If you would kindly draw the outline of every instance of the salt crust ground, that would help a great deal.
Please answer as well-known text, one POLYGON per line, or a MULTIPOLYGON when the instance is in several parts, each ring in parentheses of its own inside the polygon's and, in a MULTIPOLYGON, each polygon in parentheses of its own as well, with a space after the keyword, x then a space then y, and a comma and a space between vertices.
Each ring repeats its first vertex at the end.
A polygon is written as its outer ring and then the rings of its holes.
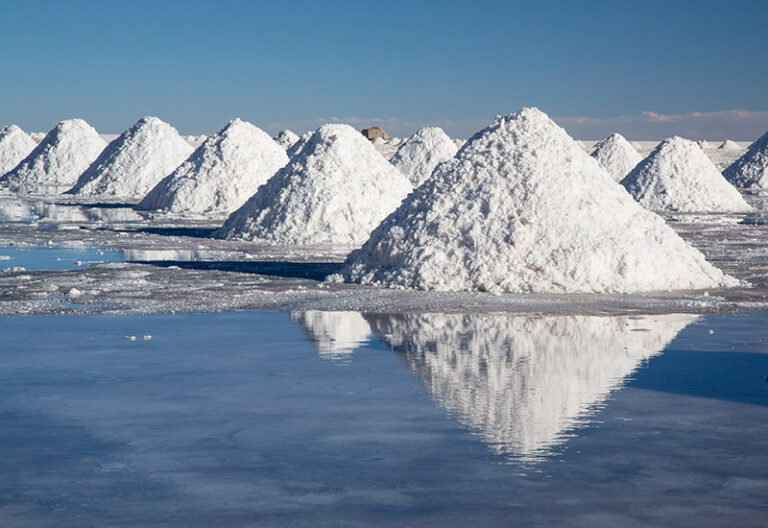
POLYGON ((622 187, 561 128, 538 109, 528 108, 510 116, 500 117, 489 127, 475 135, 454 158, 438 166, 430 178, 416 190, 377 228, 361 249, 351 253, 339 277, 347 281, 376 286, 444 291, 466 291, 560 293, 588 292, 603 293, 627 293, 658 290, 714 287, 734 283, 671 230, 660 217, 640 207, 622 187))
POLYGON ((15 191, 34 192, 53 190, 53 194, 62 192, 75 183, 80 175, 99 155, 107 145, 99 136, 95 129, 81 119, 64 120, 50 131, 28 156, 11 171, 2 176, 0 183, 15 191))
POLYGON ((455 155, 458 149, 454 143, 440 127, 425 127, 418 131, 400 146, 395 154, 389 161, 406 176, 414 187, 418 186, 431 175, 433 170, 438 164, 451 158, 455 155))
POLYGON ((768 131, 753 143, 748 150, 723 172, 726 179, 735 185, 740 188, 768 189, 768 131))
POLYGON ((192 153, 193 149, 188 142, 184 140, 172 126, 155 117, 144 117, 107 146, 99 156, 79 177, 75 186, 67 193, 89 196, 108 196, 129 200, 142 198, 163 178, 176 168, 192 153))
POLYGON ((263 131, 249 123, 236 118, 215 135, 210 137, 183 163, 154 187, 135 208, 142 210, 160 210, 177 214, 196 214, 214 217, 225 217, 241 206, 278 170, 289 161, 284 150, 263 131))
POLYGON ((591 154, 611 175, 615 181, 620 181, 641 161, 642 157, 636 149, 621 135, 616 133, 599 142, 591 154))
POLYGON ((233 238, 281 244, 330 244, 356 246, 363 243, 377 224, 393 210, 413 188, 403 175, 376 152, 369 142, 357 131, 348 125, 332 124, 320 127, 297 155, 268 181, 239 209, 232 214, 214 235, 219 238, 233 238))
POLYGON ((37 143, 17 125, 11 124, 0 129, 0 176, 15 168, 18 163, 28 156, 37 145, 37 143))
POLYGON ((726 180, 698 145, 692 141, 677 137, 673 137, 665 140, 646 158, 639 163, 621 182, 635 199, 646 208, 656 211, 665 210, 683 212, 747 212, 752 209, 744 200, 738 190, 726 180))

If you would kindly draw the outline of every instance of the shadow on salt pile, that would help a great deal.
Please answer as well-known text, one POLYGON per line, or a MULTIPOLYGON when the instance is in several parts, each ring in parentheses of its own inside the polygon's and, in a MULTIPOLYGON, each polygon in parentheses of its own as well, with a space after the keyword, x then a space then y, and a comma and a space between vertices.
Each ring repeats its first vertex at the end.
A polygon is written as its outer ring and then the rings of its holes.
POLYGON ((287 278, 300 278, 321 281, 330 274, 338 272, 344 263, 338 262, 299 262, 277 261, 185 261, 163 260, 132 260, 127 262, 170 268, 175 267, 187 270, 223 271, 255 274, 287 278))

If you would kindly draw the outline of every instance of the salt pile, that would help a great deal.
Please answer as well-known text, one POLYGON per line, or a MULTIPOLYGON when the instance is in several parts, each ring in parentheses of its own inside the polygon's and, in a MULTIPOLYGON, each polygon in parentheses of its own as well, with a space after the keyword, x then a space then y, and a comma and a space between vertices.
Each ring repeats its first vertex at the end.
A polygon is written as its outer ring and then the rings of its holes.
POLYGON ((278 170, 289 161, 284 150, 263 131, 250 123, 235 119, 217 134, 209 138, 180 166, 156 185, 135 208, 142 210, 160 209, 179 214, 189 213, 216 216, 228 215, 241 206, 278 170))
POLYGON ((177 167, 192 153, 193 147, 179 135, 175 128, 155 117, 145 117, 140 120, 111 143, 101 154, 80 176, 76 184, 68 193, 86 196, 105 196, 132 199, 143 198, 150 189, 177 167))
POLYGON ((19 127, 13 124, 0 128, 0 176, 15 168, 22 160, 28 156, 37 145, 37 143, 19 127))
POLYGON ((105 148, 106 142, 100 138, 96 130, 82 119, 69 119, 61 122, 45 136, 29 155, 12 170, 4 175, 0 181, 14 191, 23 191, 36 192, 51 191, 57 194, 74 184, 79 176, 97 157, 105 148))
POLYGON ((289 158, 292 158, 298 154, 302 150, 314 133, 314 131, 308 131, 303 134, 293 145, 286 150, 286 152, 289 158))
POLYGON ((414 187, 418 186, 429 176, 438 164, 451 158, 455 155, 458 149, 454 143, 440 127, 426 127, 419 130, 400 147, 389 161, 410 180, 414 187))
POLYGON ((714 148, 712 144, 706 140, 700 140, 696 141, 697 145, 703 150, 708 150, 714 148))
POLYGON ((625 177, 640 161, 642 157, 628 141, 621 134, 615 133, 610 136, 598 142, 594 150, 591 154, 609 173, 615 181, 619 181, 625 177))
POLYGON ((621 182, 638 202, 648 209, 657 211, 696 212, 747 212, 752 210, 735 187, 728 183, 712 162, 695 142, 675 136, 665 140, 645 159, 638 164, 621 182))
POLYGON ((368 342, 371 336, 371 329, 369 325, 359 312, 325 311, 310 310, 301 312, 291 312, 291 318, 301 326, 304 332, 316 345, 319 353, 322 357, 330 359, 339 359, 349 355, 361 346, 368 342))
POLYGON ((286 150, 292 146, 300 140, 299 136, 290 130, 286 129, 278 133, 273 139, 276 143, 286 150))
POLYGON ((368 140, 348 125, 330 124, 321 127, 314 133, 302 150, 264 185, 214 233, 214 237, 256 240, 270 243, 311 245, 320 244, 356 245, 366 240, 372 230, 388 214, 395 209, 412 188, 405 177, 377 153, 368 140))
POLYGON ((569 438, 568 432, 582 424, 599 410, 612 391, 619 389, 636 368, 663 350, 681 330, 698 318, 692 315, 672 315, 629 317, 563 316, 535 317, 424 313, 426 314, 365 315, 377 336, 393 348, 425 386, 434 400, 499 455, 507 455, 536 461, 569 438))
POLYGON ((643 208, 592 158, 544 113, 532 107, 501 118, 474 136, 454 158, 440 165, 428 180, 418 188, 375 231, 361 249, 350 253, 340 276, 349 281, 380 286, 450 291, 531 292, 629 292, 711 287, 738 283, 708 263, 700 252, 687 244, 657 215, 643 208))
POLYGON ((747 151, 723 172, 726 179, 738 187, 743 188, 753 188, 768 189, 768 131, 751 145, 747 151))
POLYGON ((723 150, 729 150, 733 151, 742 150, 742 147, 740 146, 735 142, 729 139, 726 139, 718 148, 718 149, 723 150))

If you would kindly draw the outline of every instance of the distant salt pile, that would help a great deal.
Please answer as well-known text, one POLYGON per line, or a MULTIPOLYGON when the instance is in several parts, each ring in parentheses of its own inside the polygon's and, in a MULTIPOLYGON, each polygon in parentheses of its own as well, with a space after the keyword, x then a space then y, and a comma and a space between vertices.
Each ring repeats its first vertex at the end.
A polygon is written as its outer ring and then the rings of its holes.
POLYGON ((457 150, 460 149, 466 144, 467 140, 465 139, 453 139, 453 141, 457 148, 457 150))
POLYGON ((286 152, 289 158, 292 158, 298 154, 302 150, 314 133, 314 131, 308 131, 303 134, 293 145, 286 150, 286 152))
POLYGON ((597 143, 594 150, 591 154, 609 173, 615 181, 619 181, 625 177, 640 161, 642 157, 628 141, 621 134, 615 133, 610 136, 597 143))
POLYGON ((315 132, 301 152, 259 189, 255 195, 229 217, 225 223, 214 235, 219 238, 238 238, 282 244, 326 244, 357 245, 366 240, 372 230, 388 214, 395 209, 412 188, 406 178, 374 150, 369 141, 351 127, 339 124, 329 124, 321 127, 315 132))
POLYGON ((2 177, 0 181, 14 191, 37 192, 51 192, 57 194, 65 190, 76 182, 78 177, 96 158, 105 148, 106 142, 100 138, 96 130, 81 119, 69 119, 61 122, 45 136, 32 152, 13 169, 2 177))
POLYGON ((172 171, 193 152, 193 148, 171 125, 155 117, 144 117, 114 140, 101 154, 80 176, 76 185, 66 194, 78 194, 82 196, 105 196, 132 199, 143 198, 155 185, 172 171))
POLYGON ((708 150, 713 148, 712 144, 706 140, 699 140, 695 143, 703 150, 708 150))
POLYGON ((158 209, 179 214, 191 213, 212 216, 228 215, 241 206, 278 170, 289 161, 284 150, 263 131, 250 123, 235 119, 217 134, 209 138, 180 166, 156 185, 135 208, 142 210, 158 209))
POLYGON ((35 141, 19 127, 13 124, 0 128, 0 176, 14 169, 22 160, 28 156, 37 145, 35 141))
POLYGON ((292 146, 300 140, 299 136, 290 130, 286 129, 278 133, 273 139, 276 143, 286 150, 292 146))
POLYGON ((429 177, 434 169, 438 164, 451 158, 456 154, 458 148, 442 129, 438 127, 426 127, 419 130, 400 147, 389 161, 410 180, 415 188, 429 177))
POLYGON ((735 185, 740 188, 745 188, 768 189, 768 132, 767 132, 753 143, 744 154, 726 169, 723 173, 726 179, 735 185))
POLYGON ((319 353, 323 358, 338 359, 347 356, 369 341, 372 332, 370 326, 359 312, 325 311, 311 311, 291 312, 291 318, 299 323, 307 336, 315 342, 319 353))
POLYGON ((740 146, 735 142, 729 139, 727 139, 717 148, 721 150, 726 150, 735 151, 742 150, 742 147, 740 146))
POLYGON ((474 136, 455 158, 440 165, 429 179, 417 189, 374 232, 362 248, 350 254, 340 274, 331 279, 391 287, 451 291, 528 292, 630 292, 711 287, 738 283, 708 263, 700 252, 687 244, 657 215, 641 207, 602 167, 544 113, 532 107, 502 118, 474 136))
POLYGON ((656 211, 696 212, 746 212, 752 210, 735 187, 728 182, 702 150, 692 141, 678 137, 673 137, 665 140, 646 158, 637 165, 621 182, 638 202, 648 209, 656 211))

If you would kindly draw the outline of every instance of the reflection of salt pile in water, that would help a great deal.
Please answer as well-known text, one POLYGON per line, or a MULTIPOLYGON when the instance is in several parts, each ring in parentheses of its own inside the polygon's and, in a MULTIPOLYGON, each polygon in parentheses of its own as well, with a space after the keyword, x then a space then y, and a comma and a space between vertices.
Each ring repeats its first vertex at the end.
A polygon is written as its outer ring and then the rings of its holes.
POLYGON ((365 315, 375 334, 401 353, 409 366, 426 386, 437 403, 455 413, 460 423, 480 436, 496 453, 531 459, 546 455, 554 447, 565 441, 567 431, 582 422, 604 402, 611 391, 617 389, 642 361, 661 352, 680 331, 697 317, 688 315, 669 315, 638 317, 609 317, 563 316, 537 317, 454 314, 408 314, 386 315, 365 315))
POLYGON ((740 146, 735 142, 729 139, 726 139, 718 148, 718 149, 723 150, 728 150, 735 151, 742 150, 742 147, 740 146))
POLYGON ((750 146, 747 151, 724 171, 723 174, 728 181, 741 188, 749 188, 768 189, 768 131, 750 146))
POLYGON ((642 157, 628 141, 621 134, 615 133, 610 136, 598 142, 594 150, 591 154, 611 175, 615 181, 620 181, 635 167, 642 157))
POLYGON ((262 130, 249 123, 235 119, 217 134, 209 138, 183 163, 154 187, 135 208, 142 210, 160 209, 175 213, 191 213, 215 216, 227 215, 239 207, 256 192, 259 186, 266 182, 274 173, 289 161, 285 151, 262 130))
POLYGON ((430 178, 416 190, 374 232, 361 249, 350 254, 340 275, 348 281, 375 285, 435 290, 513 292, 628 292, 709 287, 736 282, 705 261, 703 255, 680 238, 660 217, 644 209, 560 128, 538 109, 524 109, 519 113, 497 118, 494 124, 477 134, 454 158, 438 166, 430 178))
POLYGON ((314 133, 314 131, 308 131, 303 134, 297 141, 286 150, 286 152, 289 158, 292 158, 301 152, 301 151, 308 142, 314 133))
POLYGON ((0 176, 16 167, 22 160, 28 156, 37 145, 35 141, 19 127, 14 124, 0 128, 0 176))
POLYGON ((278 133, 273 139, 276 143, 286 150, 292 146, 300 140, 299 136, 290 130, 286 129, 278 133))
POLYGON ((390 161, 398 169, 408 178, 415 187, 421 184, 432 172, 438 164, 453 157, 459 149, 440 127, 426 127, 419 130, 400 147, 390 161))
POLYGON ((172 171, 192 153, 193 149, 178 133, 175 128, 155 117, 144 117, 111 143, 101 154, 80 176, 76 185, 67 193, 88 196, 105 196, 135 199, 144 197, 151 188, 172 171))
POLYGON ((402 174, 378 154, 362 135, 347 125, 331 124, 318 129, 300 153, 266 183, 214 233, 214 237, 248 239, 280 244, 332 244, 349 245, 362 243, 378 223, 398 205, 412 188, 402 174))
POLYGON ((96 158, 104 150, 106 143, 90 125, 81 119, 72 119, 60 122, 55 128, 51 130, 29 155, 12 170, 4 175, 0 181, 12 190, 34 192, 51 190, 56 195, 76 182, 78 177, 96 158))
POLYGON ((621 182, 640 204, 651 210, 665 210, 681 212, 746 212, 752 210, 735 187, 728 183, 712 162, 694 142, 680 137, 673 137, 665 140, 645 159, 638 164, 621 182))
POLYGON ((299 323, 307 335, 316 343, 320 355, 332 359, 349 354, 370 340, 371 330, 369 325, 360 313, 354 312, 304 311, 304 312, 291 312, 291 318, 299 323))

